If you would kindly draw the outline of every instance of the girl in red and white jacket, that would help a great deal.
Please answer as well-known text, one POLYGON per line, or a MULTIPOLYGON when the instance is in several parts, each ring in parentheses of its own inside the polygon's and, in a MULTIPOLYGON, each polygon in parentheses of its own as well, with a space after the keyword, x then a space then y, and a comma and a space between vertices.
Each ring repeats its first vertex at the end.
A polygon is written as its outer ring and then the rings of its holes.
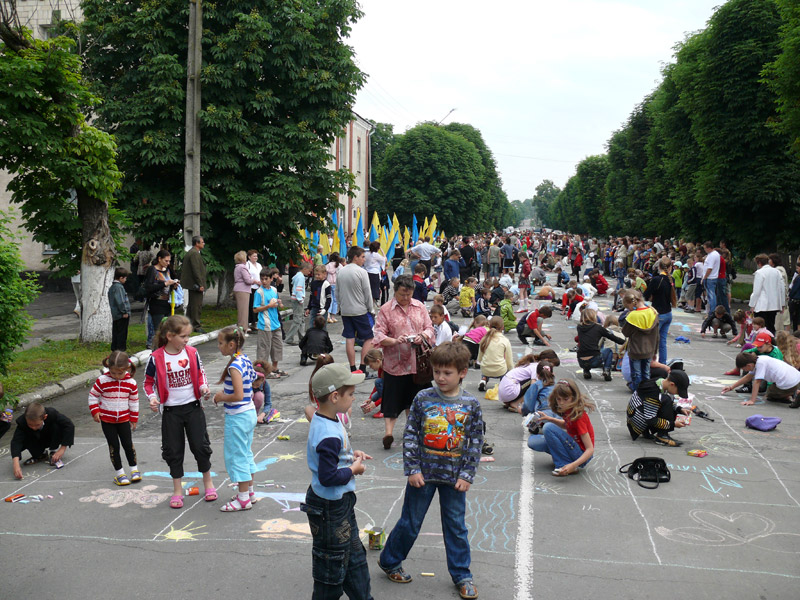
POLYGON ((182 484, 185 441, 184 431, 191 451, 197 462, 198 470, 202 475, 205 490, 204 499, 208 502, 216 501, 218 496, 212 482, 210 457, 212 453, 201 399, 209 397, 209 387, 199 354, 195 348, 187 345, 192 329, 190 322, 185 316, 174 315, 162 322, 155 339, 156 348, 147 363, 144 386, 152 411, 162 411, 162 456, 168 465, 173 479, 173 495, 170 499, 170 508, 183 508, 183 491, 182 484))
POLYGON ((109 370, 98 377, 89 393, 88 401, 91 414, 96 422, 101 423, 102 430, 108 442, 111 461, 116 472, 114 479, 116 485, 125 486, 142 480, 137 464, 136 452, 132 440, 132 432, 137 426, 139 410, 138 387, 134 379, 135 367, 125 352, 115 351, 103 360, 102 365, 109 370), (123 469, 120 454, 120 446, 124 449, 131 471, 130 480, 123 469))

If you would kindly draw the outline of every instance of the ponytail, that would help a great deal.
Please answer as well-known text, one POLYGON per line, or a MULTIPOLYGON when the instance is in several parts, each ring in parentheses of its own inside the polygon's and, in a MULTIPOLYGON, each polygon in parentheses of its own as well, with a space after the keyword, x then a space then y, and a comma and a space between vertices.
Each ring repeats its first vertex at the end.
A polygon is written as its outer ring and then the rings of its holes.
POLYGON ((232 354, 230 359, 223 371, 219 380, 217 383, 223 383, 231 365, 238 356, 245 342, 244 331, 240 326, 228 326, 220 331, 219 336, 226 343, 235 342, 236 347, 236 351, 232 354))

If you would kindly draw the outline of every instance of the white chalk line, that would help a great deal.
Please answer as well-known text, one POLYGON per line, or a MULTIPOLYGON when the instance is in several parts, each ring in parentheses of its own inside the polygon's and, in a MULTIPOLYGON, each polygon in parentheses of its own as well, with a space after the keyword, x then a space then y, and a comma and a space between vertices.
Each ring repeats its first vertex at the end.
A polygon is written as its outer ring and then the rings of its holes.
MULTIPOLYGON (((193 504, 184 510, 181 510, 179 514, 154 536, 151 541, 157 541, 159 537, 163 535, 166 530, 171 527, 191 510, 200 504, 201 501, 205 501, 203 497, 199 497, 193 504)), ((278 433, 275 438, 266 443, 259 451, 254 454, 254 458, 258 456, 263 451, 277 440, 277 436, 282 435, 297 421, 292 420, 282 429, 278 433)), ((218 498, 225 485, 230 478, 226 477, 216 486, 218 498)), ((184 496, 184 501, 188 497, 184 496)))
MULTIPOLYGON (((624 477, 625 481, 629 491, 630 496, 646 527, 651 546, 658 565, 662 565, 662 561, 658 553, 655 541, 652 534, 652 530, 648 520, 645 516, 636 496, 633 491, 630 478, 624 477)), ((621 464, 620 457, 611 440, 610 431, 603 414, 603 411, 597 410, 606 432, 606 441, 608 446, 615 455, 617 464, 621 464)), ((579 383, 590 397, 594 398, 587 387, 583 384, 579 383)))
MULTIPOLYGON (((45 473, 33 479, 13 492, 14 495, 18 493, 29 486, 39 482, 43 478, 53 473, 62 470, 53 468, 45 473)), ((99 448, 107 446, 105 442, 92 448, 86 452, 75 457, 67 461, 64 465, 65 467, 99 448)))
POLYGON ((706 401, 709 407, 713 411, 721 418, 726 427, 747 444, 768 466, 773 473, 776 479, 783 488, 789 498, 794 502, 796 506, 800 506, 800 502, 791 494, 787 487, 778 474, 771 462, 748 440, 732 427, 724 416, 713 406, 711 402, 707 399, 706 401))
POLYGON ((516 583, 515 600, 528 600, 532 599, 534 564, 533 542, 534 538, 534 474, 535 464, 533 458, 533 451, 527 447, 527 437, 524 434, 522 444, 522 473, 520 485, 519 516, 519 521, 516 542, 515 579, 516 583))

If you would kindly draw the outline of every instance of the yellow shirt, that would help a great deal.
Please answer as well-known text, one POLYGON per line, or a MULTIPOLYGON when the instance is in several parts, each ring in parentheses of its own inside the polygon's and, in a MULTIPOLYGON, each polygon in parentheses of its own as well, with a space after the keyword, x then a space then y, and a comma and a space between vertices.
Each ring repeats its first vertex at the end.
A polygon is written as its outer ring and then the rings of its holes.
POLYGON ((464 285, 460 291, 459 302, 460 307, 467 308, 473 306, 475 301, 475 289, 468 285, 464 285))

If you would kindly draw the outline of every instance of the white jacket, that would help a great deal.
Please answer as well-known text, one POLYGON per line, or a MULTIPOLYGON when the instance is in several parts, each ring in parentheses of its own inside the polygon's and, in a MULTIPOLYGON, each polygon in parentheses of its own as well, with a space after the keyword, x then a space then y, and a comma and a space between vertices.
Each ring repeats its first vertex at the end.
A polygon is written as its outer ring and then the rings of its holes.
POLYGON ((786 288, 782 277, 779 271, 767 264, 763 266, 755 272, 754 276, 753 291, 749 301, 749 305, 755 312, 772 311, 781 311, 785 305, 786 300, 786 288))

